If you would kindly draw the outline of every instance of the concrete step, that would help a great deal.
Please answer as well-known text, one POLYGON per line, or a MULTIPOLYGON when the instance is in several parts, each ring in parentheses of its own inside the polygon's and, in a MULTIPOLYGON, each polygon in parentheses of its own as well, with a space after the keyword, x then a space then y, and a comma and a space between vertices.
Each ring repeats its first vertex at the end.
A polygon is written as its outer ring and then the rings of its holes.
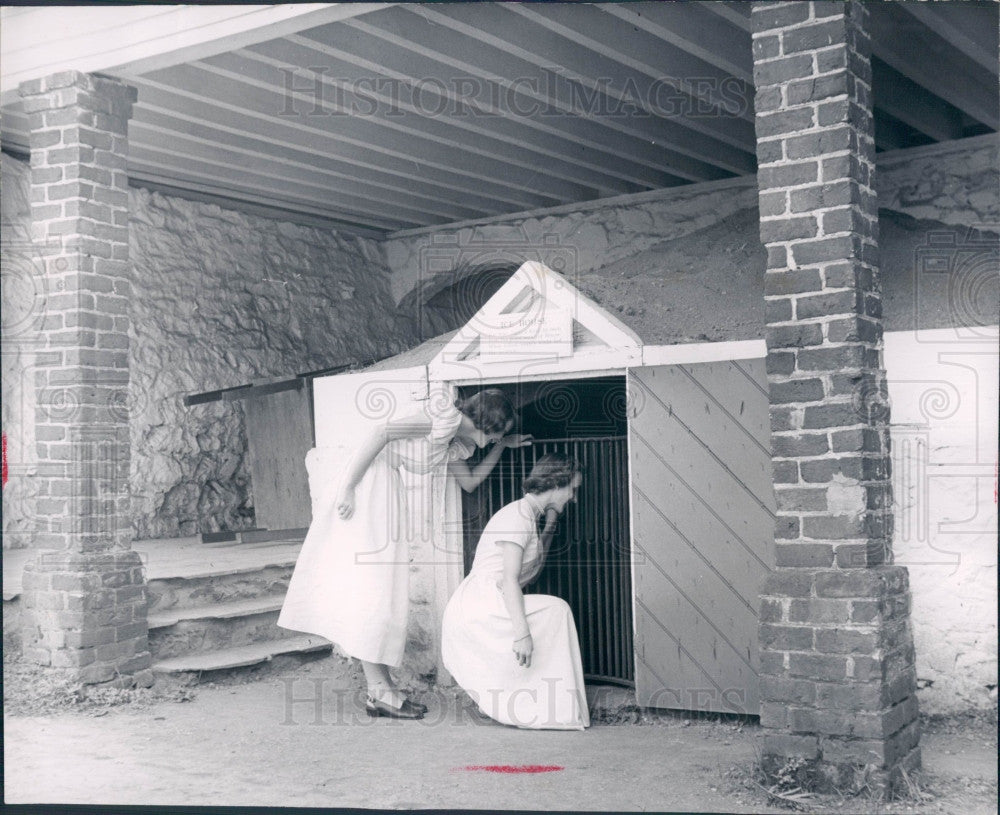
POLYGON ((277 640, 273 640, 211 651, 184 655, 156 661, 152 666, 153 672, 163 674, 189 674, 213 671, 219 671, 250 666, 270 661, 278 655, 307 654, 331 649, 331 644, 324 638, 312 635, 298 635, 277 640))
POLYGON ((151 578, 148 583, 149 613, 151 617, 163 613, 171 613, 184 608, 197 608, 222 603, 228 603, 276 595, 284 596, 294 567, 294 559, 291 563, 260 566, 251 564, 244 567, 236 565, 197 575, 151 578))

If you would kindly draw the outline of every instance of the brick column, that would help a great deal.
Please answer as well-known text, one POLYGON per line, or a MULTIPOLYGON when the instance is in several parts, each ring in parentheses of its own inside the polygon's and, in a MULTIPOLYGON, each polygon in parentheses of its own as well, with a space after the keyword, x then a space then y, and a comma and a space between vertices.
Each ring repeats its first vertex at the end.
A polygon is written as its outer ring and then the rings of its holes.
POLYGON ((883 365, 870 57, 866 7, 856 0, 844 2, 754 2, 752 16, 761 237, 768 254, 765 289, 774 482, 777 502, 776 569, 763 590, 761 605, 761 723, 765 727, 764 766, 770 773, 800 758, 799 780, 811 788, 851 790, 867 782, 895 785, 904 770, 920 767, 919 733, 907 571, 891 564, 892 513, 889 474, 888 402, 883 365))
POLYGON ((44 266, 47 294, 44 305, 43 344, 37 355, 35 428, 39 476, 36 546, 43 550, 26 568, 23 579, 24 654, 30 660, 66 671, 83 683, 150 681, 146 589, 139 555, 130 549, 129 498, 128 347, 130 277, 128 231, 127 128, 136 90, 115 80, 70 71, 25 83, 19 88, 30 123, 33 241, 44 266))

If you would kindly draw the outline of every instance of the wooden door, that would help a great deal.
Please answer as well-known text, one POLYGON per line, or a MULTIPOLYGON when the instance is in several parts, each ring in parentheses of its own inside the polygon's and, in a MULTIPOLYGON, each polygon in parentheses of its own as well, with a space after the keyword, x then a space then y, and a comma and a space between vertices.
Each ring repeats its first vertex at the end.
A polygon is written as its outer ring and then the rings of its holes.
POLYGON ((774 513, 767 386, 764 359, 646 367, 629 370, 631 495, 637 699, 640 706, 755 714, 758 710, 758 591, 772 566, 774 513))
POLYGON ((297 389, 250 397, 243 401, 257 528, 272 530, 300 530, 308 527, 311 521, 308 482, 304 460, 312 444, 312 427, 308 388, 302 387, 297 389))

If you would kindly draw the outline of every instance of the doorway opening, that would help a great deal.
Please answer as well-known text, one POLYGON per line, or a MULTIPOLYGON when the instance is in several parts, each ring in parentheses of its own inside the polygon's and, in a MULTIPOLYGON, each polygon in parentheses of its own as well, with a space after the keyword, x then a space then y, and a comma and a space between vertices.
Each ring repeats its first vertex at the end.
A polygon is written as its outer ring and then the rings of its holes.
MULTIPOLYGON (((572 609, 578 632, 585 678, 590 682, 634 686, 634 669, 626 395, 626 383, 624 375, 583 379, 497 384, 520 410, 519 426, 513 431, 533 435, 534 443, 529 447, 506 451, 497 467, 475 492, 463 494, 465 572, 469 570, 482 529, 497 509, 523 496, 521 486, 537 458, 552 451, 576 458, 584 468, 584 478, 575 503, 570 503, 560 519, 544 566, 538 577, 524 590, 562 597, 572 609)), ((462 388, 463 397, 479 388, 462 388)))

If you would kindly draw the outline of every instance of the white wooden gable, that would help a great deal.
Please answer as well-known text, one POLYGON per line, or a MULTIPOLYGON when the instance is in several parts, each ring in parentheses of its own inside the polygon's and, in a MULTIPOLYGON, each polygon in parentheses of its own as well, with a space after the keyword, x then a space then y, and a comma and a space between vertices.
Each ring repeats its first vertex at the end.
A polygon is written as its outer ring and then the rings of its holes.
POLYGON ((622 370, 641 361, 642 343, 637 334, 583 294, 565 278, 539 262, 526 262, 514 274, 449 341, 429 364, 429 379, 438 381, 489 380, 548 377, 560 374, 622 370))

